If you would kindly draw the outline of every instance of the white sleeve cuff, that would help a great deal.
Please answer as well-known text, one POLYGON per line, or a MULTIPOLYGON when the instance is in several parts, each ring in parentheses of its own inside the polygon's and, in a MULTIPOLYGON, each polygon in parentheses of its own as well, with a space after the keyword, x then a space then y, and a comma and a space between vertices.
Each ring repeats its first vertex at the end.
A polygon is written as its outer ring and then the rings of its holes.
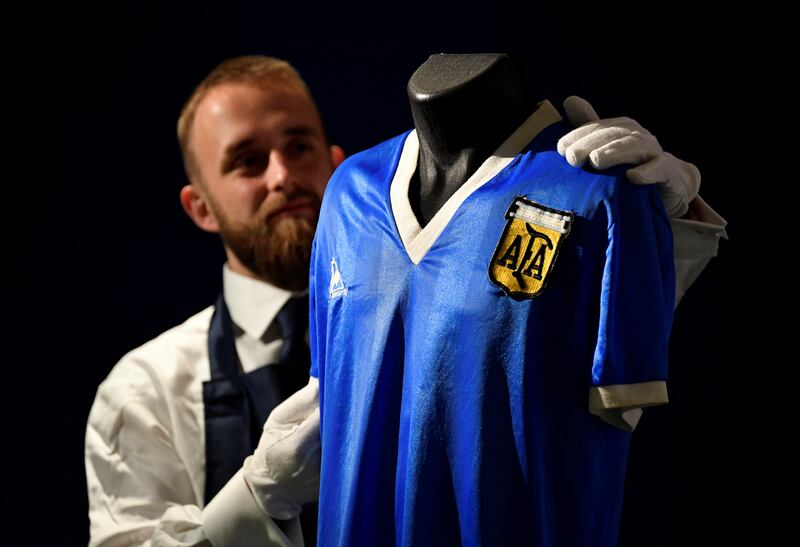
POLYGON ((603 409, 590 411, 607 423, 627 432, 632 432, 637 426, 643 412, 641 408, 635 408, 631 409, 603 409))
POLYGON ((666 404, 668 400, 666 381, 641 382, 643 383, 597 386, 590 388, 589 397, 589 411, 606 422, 627 432, 632 432, 640 420, 642 413, 642 407, 666 404))
POLYGON ((241 468, 228 482, 203 510, 203 528, 214 547, 228 547, 267 546, 290 547, 293 545, 277 526, 259 507, 245 481, 241 468))

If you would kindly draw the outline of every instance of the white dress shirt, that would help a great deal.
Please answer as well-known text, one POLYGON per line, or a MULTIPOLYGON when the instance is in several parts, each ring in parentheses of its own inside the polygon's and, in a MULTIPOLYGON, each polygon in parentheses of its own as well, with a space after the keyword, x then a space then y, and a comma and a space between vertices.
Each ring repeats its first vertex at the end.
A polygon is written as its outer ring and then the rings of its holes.
MULTIPOLYGON (((280 327, 275 319, 282 308, 294 293, 267 284, 261 281, 235 273, 226 265, 223 269, 223 293, 234 327, 235 345, 242 369, 246 374, 268 363, 276 363, 279 358, 282 342, 280 327)), ((296 295, 306 294, 305 291, 296 295)))
MULTIPOLYGON (((91 527, 90 545, 149 545, 191 546, 210 545, 204 524, 205 454, 204 415, 202 384, 209 379, 208 330, 213 310, 211 306, 125 355, 99 387, 88 421, 85 442, 85 455, 91 527)), ((277 362, 282 342, 275 318, 292 293, 233 272, 226 265, 223 269, 223 291, 234 325, 236 347, 243 371, 249 372, 267 363, 277 362)), ((266 521, 268 517, 252 504, 253 515, 266 521)), ((275 545, 286 539, 277 531, 275 545)), ((218 521, 222 518, 218 512, 214 516, 218 521)))

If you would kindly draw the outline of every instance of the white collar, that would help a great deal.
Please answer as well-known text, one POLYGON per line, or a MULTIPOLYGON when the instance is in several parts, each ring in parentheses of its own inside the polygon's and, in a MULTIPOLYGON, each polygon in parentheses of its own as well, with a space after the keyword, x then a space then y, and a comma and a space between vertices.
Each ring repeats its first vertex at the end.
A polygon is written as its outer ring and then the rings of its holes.
POLYGON ((274 320, 278 313, 292 296, 305 294, 305 291, 295 293, 282 289, 263 281, 248 277, 233 271, 226 263, 223 267, 223 293, 232 321, 248 335, 257 340, 261 339, 267 329, 274 320))
POLYGON ((526 119, 441 207, 425 227, 421 227, 411 207, 408 194, 411 177, 417 169, 419 145, 415 130, 410 132, 405 141, 394 177, 390 185, 390 199, 396 226, 408 256, 415 265, 419 263, 455 214, 463 202, 474 192, 494 177, 512 161, 543 129, 562 119, 559 113, 547 99, 537 104, 537 109, 526 119))

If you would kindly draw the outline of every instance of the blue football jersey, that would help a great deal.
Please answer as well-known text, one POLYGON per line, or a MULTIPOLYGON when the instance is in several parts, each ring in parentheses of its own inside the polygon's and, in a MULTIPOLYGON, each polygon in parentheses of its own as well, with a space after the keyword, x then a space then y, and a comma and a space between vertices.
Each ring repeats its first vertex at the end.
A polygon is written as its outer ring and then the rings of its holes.
POLYGON ((337 169, 327 187, 313 248, 310 281, 312 372, 320 384, 322 459, 318 533, 321 546, 453 545, 616 546, 630 434, 622 417, 642 406, 666 403, 667 348, 675 289, 670 225, 655 187, 628 184, 622 167, 602 172, 572 167, 556 152, 557 139, 570 129, 546 100, 464 184, 423 229, 409 206, 408 187, 418 161, 417 133, 411 131, 349 158, 337 169))

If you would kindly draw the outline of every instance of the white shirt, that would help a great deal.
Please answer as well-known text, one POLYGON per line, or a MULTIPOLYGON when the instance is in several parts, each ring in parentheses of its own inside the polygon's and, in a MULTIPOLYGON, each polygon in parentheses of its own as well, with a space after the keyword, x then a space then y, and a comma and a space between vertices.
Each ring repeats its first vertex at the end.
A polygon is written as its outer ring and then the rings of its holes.
MULTIPOLYGON (((165 545, 180 546, 209 545, 203 525, 205 477, 205 441, 202 384, 209 379, 208 330, 213 310, 211 306, 125 355, 99 387, 89 417, 85 441, 85 455, 91 527, 90 545, 165 545)), ((235 273, 225 266, 223 270, 223 292, 234 326, 236 348, 244 372, 249 372, 266 363, 277 362, 282 342, 275 317, 293 293, 235 273)))
MULTIPOLYGON (((280 328, 275 319, 282 308, 294 293, 273 286, 258 280, 235 273, 226 265, 223 269, 223 294, 233 323, 236 349, 243 371, 249 373, 267 363, 276 363, 279 358, 282 342, 280 328)), ((306 290, 296 295, 305 294, 306 290)))
MULTIPOLYGON (((91 526, 90 545, 209 546, 208 537, 225 537, 219 544, 246 545, 253 544, 298 545, 302 540, 285 538, 256 504, 239 472, 204 510, 205 466, 204 421, 202 383, 210 378, 206 338, 213 309, 209 307, 123 357, 99 388, 87 425, 85 452, 91 526), (246 514, 258 529, 254 532, 231 518, 231 511, 246 514)), ((276 362, 281 343, 275 330, 275 315, 293 294, 237 274, 225 267, 223 273, 224 295, 235 326, 236 346, 245 373, 265 362, 276 362)), ((699 198, 692 203, 692 219, 672 219, 676 268, 676 303, 717 251, 719 237, 725 237, 725 221, 699 198)))

